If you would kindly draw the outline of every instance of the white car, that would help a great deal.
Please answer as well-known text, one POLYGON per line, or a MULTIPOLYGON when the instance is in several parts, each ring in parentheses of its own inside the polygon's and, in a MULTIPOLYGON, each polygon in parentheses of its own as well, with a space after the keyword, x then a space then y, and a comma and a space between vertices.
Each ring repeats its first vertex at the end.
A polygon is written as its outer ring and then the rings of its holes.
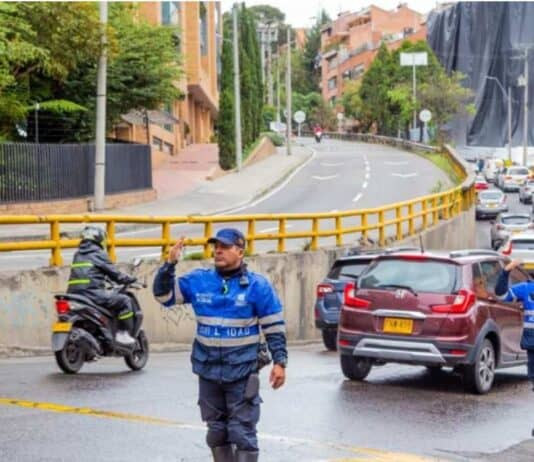
POLYGON ((498 186, 504 191, 519 191, 520 186, 528 179, 530 173, 528 168, 523 166, 513 166, 505 168, 503 172, 499 174, 498 179, 498 186))
POLYGON ((530 274, 534 273, 534 232, 521 232, 523 233, 511 234, 499 249, 499 253, 500 253, 513 259, 521 260, 523 263, 522 267, 530 274))
POLYGON ((491 158, 485 160, 484 168, 482 172, 488 182, 495 183, 497 182, 497 174, 499 170, 503 167, 503 161, 500 159, 491 158))

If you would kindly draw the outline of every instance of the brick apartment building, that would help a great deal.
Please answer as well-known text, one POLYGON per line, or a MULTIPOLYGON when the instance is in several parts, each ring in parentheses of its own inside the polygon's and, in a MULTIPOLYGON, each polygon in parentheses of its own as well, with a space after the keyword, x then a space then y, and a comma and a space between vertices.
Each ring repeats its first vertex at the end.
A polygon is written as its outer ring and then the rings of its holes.
POLYGON ((222 35, 221 5, 219 1, 188 1, 164 2, 139 2, 139 15, 152 24, 175 25, 180 28, 179 52, 182 57, 184 76, 182 80, 175 83, 185 96, 160 110, 148 111, 148 124, 146 115, 136 111, 123 115, 122 120, 114 129, 115 138, 127 141, 151 144, 153 162, 157 163, 171 155, 175 155, 179 150, 192 143, 209 143, 214 131, 214 125, 218 114, 219 96, 218 81, 220 57, 220 39, 222 35))
POLYGON ((321 89, 323 98, 334 105, 343 94, 344 81, 359 79, 368 68, 377 53, 381 43, 385 42, 390 50, 398 48, 404 40, 417 41, 426 39, 426 28, 423 15, 409 8, 404 4, 400 4, 395 10, 387 11, 373 5, 354 13, 349 12, 340 14, 336 20, 323 27, 321 31, 321 89))

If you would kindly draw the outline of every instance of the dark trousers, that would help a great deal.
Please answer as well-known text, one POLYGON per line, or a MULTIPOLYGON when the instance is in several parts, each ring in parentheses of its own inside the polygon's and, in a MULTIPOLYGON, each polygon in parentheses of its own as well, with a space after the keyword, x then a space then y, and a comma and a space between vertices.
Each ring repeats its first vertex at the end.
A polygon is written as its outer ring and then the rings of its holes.
POLYGON ((126 316, 126 319, 120 319, 118 324, 120 328, 128 331, 131 333, 133 329, 133 316, 128 315, 133 312, 131 298, 124 294, 112 294, 102 291, 90 296, 96 304, 104 308, 111 310, 118 318, 126 316))
POLYGON ((256 428, 260 415, 260 404, 261 400, 258 392, 248 398, 244 397, 248 378, 230 383, 220 383, 207 380, 199 377, 199 403, 202 420, 207 423, 208 429, 206 440, 210 448, 232 444, 236 446, 238 450, 247 451, 258 451, 257 432, 256 428))
POLYGON ((533 382, 534 382, 534 351, 533 349, 529 349, 528 351, 527 349, 527 360, 528 358, 527 367, 527 375, 529 380, 533 382))

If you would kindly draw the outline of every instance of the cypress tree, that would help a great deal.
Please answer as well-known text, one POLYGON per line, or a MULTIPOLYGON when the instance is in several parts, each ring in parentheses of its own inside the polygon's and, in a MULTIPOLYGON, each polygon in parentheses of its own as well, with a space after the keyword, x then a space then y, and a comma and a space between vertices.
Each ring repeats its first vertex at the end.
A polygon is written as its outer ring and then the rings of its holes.
POLYGON ((221 88, 219 105, 218 128, 219 164, 224 171, 235 167, 235 118, 234 109, 235 105, 233 83, 234 79, 233 64, 232 35, 231 21, 226 16, 224 26, 221 62, 222 66, 221 81, 221 88))

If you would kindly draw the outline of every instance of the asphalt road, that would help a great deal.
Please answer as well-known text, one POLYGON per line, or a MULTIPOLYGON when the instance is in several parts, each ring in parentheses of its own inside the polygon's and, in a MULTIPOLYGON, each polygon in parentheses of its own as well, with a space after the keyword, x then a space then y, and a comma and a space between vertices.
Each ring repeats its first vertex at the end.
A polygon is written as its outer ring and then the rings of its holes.
MULTIPOLYGON (((267 213, 302 213, 325 212, 370 208, 402 201, 429 194, 438 183, 446 184, 448 180, 446 174, 429 161, 419 156, 387 146, 331 140, 318 144, 311 144, 318 154, 296 173, 286 185, 247 206, 230 211, 224 215, 267 213)), ((48 265, 50 251, 4 252, 0 257, 0 271, 14 271, 37 268, 48 265)), ((118 261, 130 261, 136 257, 155 258, 159 256, 159 248, 118 248, 117 253, 118 261)), ((141 238, 161 237, 161 226, 151 230, 141 230, 117 233, 117 237, 141 238)), ((172 228, 172 235, 200 236, 204 233, 201 225, 177 225, 172 228)), ((278 222, 266 221, 257 223, 255 232, 274 233, 278 231, 278 222)), ((311 220, 286 223, 288 232, 311 230, 311 220)), ((262 253, 276 249, 277 240, 256 242, 256 253, 262 253)), ((310 241, 306 239, 287 240, 287 250, 301 249, 310 241)), ((359 218, 348 218, 343 221, 344 227, 361 225, 359 218)), ((73 250, 63 250, 64 262, 71 262, 73 250)), ((321 224, 323 230, 334 229, 334 219, 321 224)), ((335 238, 321 238, 321 245, 335 245, 335 238)), ((355 234, 344 237, 346 242, 356 241, 359 236, 355 234)), ((187 248, 191 254, 201 248, 187 248)), ((246 233, 246 225, 239 225, 242 231, 246 233)), ((371 217, 370 223, 377 220, 371 217)), ((223 224, 213 228, 227 226, 223 224)))
MULTIPOLYGON (((529 437, 534 421, 534 401, 525 376, 525 367, 498 372, 494 391, 484 397, 464 393, 460 378, 447 371, 434 375, 419 367, 388 365, 374 368, 365 382, 349 382, 341 375, 336 352, 326 352, 319 344, 290 348, 287 385, 275 392, 267 386, 267 371, 262 372, 262 416, 259 428, 260 434, 261 460, 266 462, 311 461, 355 461, 412 462, 425 460, 468 461, 490 460, 485 454, 498 452, 529 437)), ((52 357, 0 360, 0 460, 22 462, 47 461, 108 462, 121 461, 209 461, 209 452, 204 444, 205 431, 197 407, 197 381, 190 371, 189 353, 153 354, 144 372, 130 373, 120 359, 106 359, 84 367, 77 376, 67 376, 59 372, 52 357)), ((491 460, 519 461, 533 460, 534 449, 531 444, 528 459, 495 456, 491 460)))

